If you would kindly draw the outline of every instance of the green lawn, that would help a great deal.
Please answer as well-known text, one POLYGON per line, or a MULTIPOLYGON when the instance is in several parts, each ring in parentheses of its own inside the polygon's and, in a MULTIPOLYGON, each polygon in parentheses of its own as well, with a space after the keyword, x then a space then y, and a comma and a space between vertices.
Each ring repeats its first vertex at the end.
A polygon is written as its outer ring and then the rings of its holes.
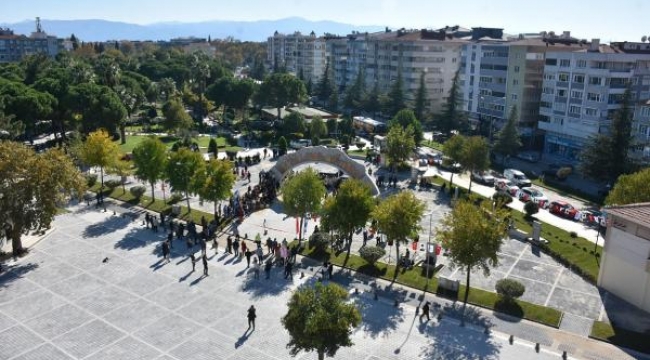
MULTIPOLYGON (((321 261, 328 260, 338 266, 342 266, 372 276, 395 282, 418 290, 426 290, 435 294, 438 284, 434 272, 429 274, 431 280, 427 280, 427 272, 420 267, 416 267, 410 270, 397 269, 395 265, 390 265, 383 263, 377 263, 373 266, 357 255, 351 253, 346 263, 347 252, 343 252, 337 255, 329 249, 322 251, 308 248, 308 240, 303 240, 303 247, 301 254, 321 261)), ((497 294, 492 292, 471 288, 468 302, 475 305, 505 313, 514 316, 534 321, 557 328, 561 317, 561 312, 555 309, 520 301, 504 305, 497 294)), ((463 301, 465 288, 462 284, 457 300, 463 301)), ((290 246, 297 245, 297 241, 293 241, 290 246)))
POLYGON ((599 321, 595 321, 592 327, 590 337, 603 341, 609 342, 618 346, 625 347, 645 353, 650 353, 650 343, 648 340, 650 336, 647 334, 640 333, 624 329, 613 327, 608 323, 599 321))
MULTIPOLYGON (((120 144, 121 151, 125 153, 129 153, 143 140, 148 136, 145 135, 127 135, 125 144, 120 144)), ((223 137, 217 137, 216 140, 220 151, 241 151, 243 148, 236 146, 229 146, 225 138, 223 137)), ((196 142, 202 150, 206 151, 211 137, 206 136, 203 136, 192 139, 196 142)), ((159 136, 158 138, 170 148, 171 148, 174 142, 178 141, 178 138, 173 136, 159 136)))
POLYGON ((435 141, 427 140, 423 140, 421 143, 421 145, 440 151, 443 151, 443 144, 435 141))

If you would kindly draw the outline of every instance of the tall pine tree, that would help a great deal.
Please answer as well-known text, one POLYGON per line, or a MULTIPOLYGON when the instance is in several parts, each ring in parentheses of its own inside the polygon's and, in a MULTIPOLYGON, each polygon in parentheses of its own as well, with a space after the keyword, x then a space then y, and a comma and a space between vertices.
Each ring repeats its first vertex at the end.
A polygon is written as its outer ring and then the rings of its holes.
MULTIPOLYGON (((512 106, 508 119, 501 131, 497 133, 496 140, 493 147, 494 152, 499 154, 504 157, 509 156, 515 156, 518 150, 522 145, 517 125, 518 121, 518 112, 516 106, 512 106)), ((493 124, 489 124, 491 127, 493 124)))
POLYGON ((416 117, 420 122, 424 122, 426 109, 427 91, 425 84, 425 73, 424 71, 421 73, 419 87, 416 94, 414 108, 414 112, 416 117))
POLYGON ((397 74, 397 79, 393 83, 390 91, 388 95, 389 99, 389 107, 390 117, 394 116, 398 112, 406 107, 404 95, 402 71, 400 67, 397 74))
POLYGON ((462 95, 460 85, 459 69, 456 71, 453 79, 447 102, 444 107, 443 112, 439 118, 438 125, 439 130, 449 136, 453 130, 464 130, 466 123, 465 115, 461 107, 462 101, 462 95))

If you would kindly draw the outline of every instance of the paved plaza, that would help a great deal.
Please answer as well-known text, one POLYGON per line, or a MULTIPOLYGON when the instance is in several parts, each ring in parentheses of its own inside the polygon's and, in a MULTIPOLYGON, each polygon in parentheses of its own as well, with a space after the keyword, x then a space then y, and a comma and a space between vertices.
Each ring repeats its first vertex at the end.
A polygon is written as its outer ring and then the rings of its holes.
MULTIPOLYGON (((283 280, 280 267, 272 270, 272 280, 252 279, 244 262, 229 255, 209 250, 209 276, 203 277, 200 261, 194 273, 184 244, 175 241, 171 264, 160 262, 160 246, 164 233, 154 233, 143 226, 140 219, 134 221, 116 214, 82 206, 56 218, 52 231, 32 248, 29 255, 10 265, 10 271, 0 274, 0 359, 290 359, 286 344, 289 339, 279 320, 286 312, 286 303, 292 291, 299 286, 309 286, 316 281, 314 266, 302 257, 293 280, 283 280), (256 331, 247 331, 246 310, 253 303, 258 310, 256 331)), ((478 309, 463 328, 455 315, 459 308, 432 297, 425 298, 440 305, 433 313, 444 313, 443 318, 421 323, 416 315, 416 307, 422 299, 407 295, 408 300, 396 308, 387 298, 373 299, 371 289, 390 286, 382 282, 337 271, 334 280, 350 288, 352 300, 361 308, 363 322, 353 335, 354 347, 339 350, 336 359, 518 359, 525 358, 558 359, 563 348, 578 358, 617 359, 636 358, 614 347, 526 322, 515 322, 486 315, 478 309), (541 353, 535 353, 534 343, 541 343, 541 353), (493 329, 489 335, 483 333, 488 323, 493 329), (514 345, 507 342, 510 334, 515 334, 514 345), (353 288, 360 289, 359 294, 354 294, 353 288)), ((315 353, 299 353, 297 359, 316 359, 315 353)))

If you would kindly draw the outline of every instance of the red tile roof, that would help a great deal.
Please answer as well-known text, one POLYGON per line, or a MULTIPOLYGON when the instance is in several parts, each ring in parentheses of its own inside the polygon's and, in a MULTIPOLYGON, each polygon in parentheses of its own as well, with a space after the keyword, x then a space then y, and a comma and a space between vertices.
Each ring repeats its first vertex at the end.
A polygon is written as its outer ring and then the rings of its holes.
POLYGON ((611 214, 636 223, 646 227, 650 228, 650 202, 645 203, 641 203, 618 206, 616 206, 605 208, 605 212, 609 215, 611 214))

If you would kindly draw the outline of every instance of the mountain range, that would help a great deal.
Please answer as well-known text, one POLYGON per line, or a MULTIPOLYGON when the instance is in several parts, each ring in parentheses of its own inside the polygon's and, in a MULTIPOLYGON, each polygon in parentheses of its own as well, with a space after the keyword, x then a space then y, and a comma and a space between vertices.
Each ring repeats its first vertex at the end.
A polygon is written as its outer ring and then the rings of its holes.
MULTIPOLYGON (((291 33, 298 31, 308 35, 312 30, 319 36, 327 33, 345 35, 353 31, 366 32, 373 32, 383 30, 384 26, 359 26, 331 21, 312 21, 297 17, 275 20, 243 21, 230 21, 220 20, 188 23, 174 22, 156 23, 145 25, 96 19, 78 20, 55 20, 41 19, 42 28, 46 33, 62 38, 66 38, 73 34, 82 41, 137 40, 168 40, 172 38, 193 36, 202 38, 223 39, 230 37, 243 41, 264 41, 276 31, 283 33, 291 33)), ((21 22, 0 24, 0 26, 12 29, 14 33, 28 35, 35 30, 35 22, 31 20, 26 20, 21 22)))

